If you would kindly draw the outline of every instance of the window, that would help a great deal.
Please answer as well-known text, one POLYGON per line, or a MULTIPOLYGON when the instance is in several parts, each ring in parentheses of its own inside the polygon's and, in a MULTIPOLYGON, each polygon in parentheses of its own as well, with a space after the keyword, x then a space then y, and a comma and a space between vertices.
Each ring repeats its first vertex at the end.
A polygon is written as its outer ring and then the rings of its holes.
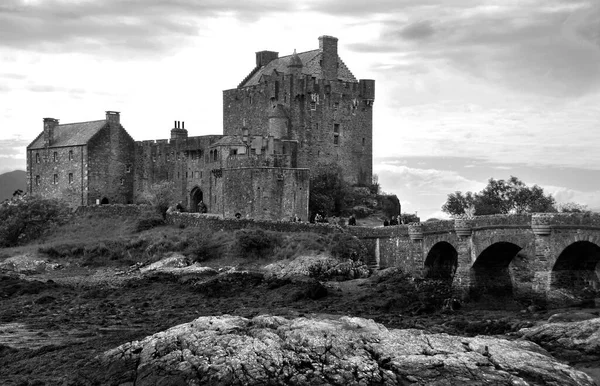
POLYGON ((230 149, 230 155, 234 155, 233 156, 237 155, 238 149, 230 149))
POLYGON ((152 158, 152 162, 154 162, 155 164, 156 160, 156 156, 153 156, 152 158))
POLYGON ((123 186, 125 181, 124 177, 123 179, 122 177, 120 180, 120 185, 122 185, 123 186))
POLYGON ((362 139, 362 146, 364 147, 366 143, 366 141, 364 137, 362 139))
POLYGON ((57 162, 58 160, 58 154, 59 153, 55 152, 53 154, 53 162, 57 162))
POLYGON ((74 183, 73 182, 73 173, 69 173, 68 176, 69 185, 70 184, 74 183))
POLYGON ((188 177, 188 172, 186 170, 186 180, 188 177))
POLYGON ((274 95, 275 100, 278 100, 279 98, 279 82, 277 81, 275 81, 275 91, 274 89, 275 97, 274 95))
POLYGON ((255 148, 251 148, 250 150, 250 154, 252 155, 256 155, 256 150, 255 148))
POLYGON ((334 135, 334 145, 339 145, 339 137, 336 133, 336 135, 334 135))
POLYGON ((69 150, 68 157, 68 158, 71 162, 73 159, 73 151, 71 150, 69 150))
POLYGON ((310 110, 314 110, 312 111, 316 110, 316 103, 315 101, 311 101, 310 104, 310 110))
POLYGON ((36 163, 40 163, 40 157, 39 153, 36 153, 35 159, 36 161, 36 163))
POLYGON ((58 184, 58 174, 54 174, 53 177, 53 184, 58 184))
POLYGON ((334 133, 340 134, 339 133, 339 131, 340 125, 336 123, 335 125, 334 123, 334 133))
POLYGON ((337 103, 334 103, 333 108, 334 111, 338 111, 339 107, 339 103, 335 102, 337 103))
POLYGON ((131 173, 131 166, 132 165, 128 164, 126 166, 126 173, 131 173))
POLYGON ((40 184, 41 179, 39 175, 36 175, 35 178, 35 185, 37 186, 41 185, 40 184))
POLYGON ((193 180, 194 176, 194 171, 192 171, 191 173, 191 177, 193 180))

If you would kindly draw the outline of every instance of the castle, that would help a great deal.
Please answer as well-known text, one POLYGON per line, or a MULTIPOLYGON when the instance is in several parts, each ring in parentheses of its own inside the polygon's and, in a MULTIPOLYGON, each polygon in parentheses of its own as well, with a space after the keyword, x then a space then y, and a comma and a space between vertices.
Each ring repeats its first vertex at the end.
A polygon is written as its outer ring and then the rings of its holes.
POLYGON ((153 184, 171 180, 175 185, 176 195, 191 212, 198 211, 199 203, 203 202, 210 213, 232 218, 237 212, 245 217, 276 220, 296 215, 308 219, 308 206, 310 170, 320 163, 335 163, 340 166, 345 180, 352 184, 370 184, 372 179, 372 112, 375 90, 375 80, 357 80, 338 55, 338 38, 321 35, 318 49, 281 57, 274 51, 256 52, 256 66, 236 88, 223 91, 223 135, 188 136, 184 122, 175 121, 169 139, 142 141, 134 141, 121 124, 119 112, 107 111, 105 119, 81 123, 61 124, 55 118, 44 118, 43 132, 27 147, 27 192, 54 197, 60 197, 73 206, 113 203, 138 203, 142 193, 153 184))

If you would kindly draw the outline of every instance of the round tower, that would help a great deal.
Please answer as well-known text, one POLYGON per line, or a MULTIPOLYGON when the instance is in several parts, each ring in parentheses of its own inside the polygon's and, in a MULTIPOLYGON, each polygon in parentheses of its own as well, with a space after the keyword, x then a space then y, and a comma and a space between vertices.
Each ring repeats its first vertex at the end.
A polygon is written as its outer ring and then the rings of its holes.
POLYGON ((287 125, 288 121, 287 115, 282 104, 277 104, 268 116, 269 120, 269 127, 268 134, 276 138, 287 138, 288 134, 288 129, 287 125))

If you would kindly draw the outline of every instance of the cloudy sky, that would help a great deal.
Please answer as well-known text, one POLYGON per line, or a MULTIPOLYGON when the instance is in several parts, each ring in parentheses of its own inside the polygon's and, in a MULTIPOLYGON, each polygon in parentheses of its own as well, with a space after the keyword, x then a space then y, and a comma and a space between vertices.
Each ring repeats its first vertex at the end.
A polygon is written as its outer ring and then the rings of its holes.
POLYGON ((184 121, 191 136, 222 133, 222 90, 233 88, 254 68, 256 50, 274 50, 284 55, 318 48, 318 35, 339 37, 339 53, 356 77, 377 80, 374 110, 374 167, 384 191, 398 195, 406 212, 417 212, 423 218, 442 216, 440 208, 449 192, 482 189, 489 178, 504 179, 514 174, 529 185, 539 184, 560 202, 574 201, 600 209, 600 0, 315 0, 293 1, 255 0, 1 0, 0 5, 0 173, 25 168, 25 147, 42 129, 42 117, 54 117, 64 123, 103 119, 105 110, 120 110, 122 123, 135 140, 167 138, 174 120, 184 121))

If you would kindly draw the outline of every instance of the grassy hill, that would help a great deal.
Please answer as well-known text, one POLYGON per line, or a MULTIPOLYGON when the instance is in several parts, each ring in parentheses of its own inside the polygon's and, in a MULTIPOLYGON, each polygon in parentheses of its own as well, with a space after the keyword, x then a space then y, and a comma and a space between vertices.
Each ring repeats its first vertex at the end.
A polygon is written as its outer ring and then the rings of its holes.
POLYGON ((14 192, 18 189, 25 191, 26 187, 26 172, 22 170, 16 170, 14 171, 5 173, 0 175, 0 202, 11 197, 14 192))

